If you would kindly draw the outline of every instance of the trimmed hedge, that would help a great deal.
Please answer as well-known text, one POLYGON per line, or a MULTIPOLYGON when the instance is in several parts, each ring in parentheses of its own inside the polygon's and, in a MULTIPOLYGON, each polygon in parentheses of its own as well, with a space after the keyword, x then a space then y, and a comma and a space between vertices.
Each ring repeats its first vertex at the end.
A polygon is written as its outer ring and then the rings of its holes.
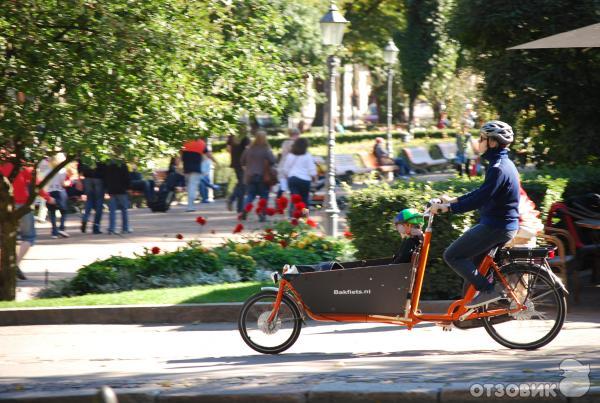
MULTIPOLYGON (((413 207, 422 211, 425 204, 430 198, 441 192, 442 185, 438 184, 434 187, 430 184, 413 182, 393 187, 386 184, 379 184, 351 194, 348 215, 349 226, 354 236, 354 244, 357 250, 357 257, 366 259, 390 256, 398 250, 401 244, 401 239, 393 225, 393 218, 401 209, 413 207)), ((436 217, 429 255, 429 262, 423 287, 423 297, 427 299, 445 299, 458 297, 463 281, 445 265, 442 258, 443 250, 475 222, 474 213, 461 215, 441 215, 436 217)), ((478 181, 468 182, 464 181, 459 183, 448 183, 443 192, 452 195, 458 195, 465 189, 477 187, 478 181)))
MULTIPOLYGON (((360 142, 366 140, 373 140, 377 137, 386 137, 386 131, 370 131, 368 132, 350 132, 336 135, 336 143, 349 143, 360 142)), ((417 131, 412 134, 415 139, 428 138, 449 138, 453 141, 456 134, 456 130, 449 129, 447 130, 431 130, 417 131)), ((322 145, 327 144, 327 134, 323 133, 307 133, 302 136, 310 141, 311 146, 322 145)), ((282 143, 289 138, 286 136, 271 136, 268 138, 271 148, 280 148, 282 143)), ((226 141, 213 141, 212 146, 213 153, 225 150, 226 146, 226 141)), ((395 131, 392 134, 395 139, 400 139, 403 132, 395 131)))
MULTIPOLYGON (((401 209, 413 207, 422 211, 426 202, 431 198, 444 193, 454 196, 460 195, 479 187, 483 178, 467 179, 457 178, 442 182, 430 183, 408 182, 400 182, 391 186, 385 183, 374 185, 362 190, 352 192, 349 198, 348 217, 350 229, 354 235, 354 244, 357 250, 356 256, 363 259, 391 256, 400 247, 401 239, 393 225, 393 218, 401 209)), ((423 288, 423 296, 427 299, 442 299, 459 297, 463 280, 451 270, 443 261, 442 255, 446 247, 466 230, 477 222, 478 218, 476 211, 461 215, 438 215, 435 220, 428 265, 423 288)), ((600 194, 600 168, 580 167, 581 168, 557 170, 525 174, 522 183, 523 187, 542 212, 546 212, 552 203, 561 199, 592 191, 600 194)))

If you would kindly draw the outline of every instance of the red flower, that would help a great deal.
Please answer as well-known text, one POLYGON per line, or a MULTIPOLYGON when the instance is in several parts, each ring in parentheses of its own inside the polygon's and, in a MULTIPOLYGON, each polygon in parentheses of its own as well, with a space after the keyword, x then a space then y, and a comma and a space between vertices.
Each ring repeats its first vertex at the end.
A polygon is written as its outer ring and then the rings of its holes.
POLYGON ((290 220, 290 223, 294 226, 298 225, 298 223, 299 223, 297 218, 294 218, 290 220))
POLYGON ((271 228, 266 228, 265 231, 267 233, 272 233, 273 231, 273 229, 271 228))
POLYGON ((204 217, 200 216, 199 215, 196 219, 196 222, 201 225, 205 225, 206 223, 206 219, 204 217))
POLYGON ((156 255, 160 253, 160 248, 156 246, 151 249, 152 254, 156 255))
POLYGON ((287 242, 284 240, 280 240, 279 243, 284 249, 287 245, 287 242))
POLYGON ((316 228, 318 225, 315 221, 309 218, 309 219, 306 220, 306 224, 314 228, 316 228))
POLYGON ((294 205, 295 209, 300 210, 298 211, 303 211, 307 207, 305 203, 301 201, 302 202, 295 203, 294 205))
POLYGON ((269 216, 273 216, 276 212, 277 211, 273 208, 266 208, 266 214, 269 216))
POLYGON ((351 232, 347 230, 345 232, 344 230, 343 236, 348 239, 351 239, 353 236, 352 232, 351 232))
POLYGON ((265 198, 261 198, 260 200, 259 198, 258 206, 261 208, 265 208, 267 206, 268 200, 265 198))
POLYGON ((288 199, 284 196, 282 196, 277 199, 276 198, 276 203, 278 210, 285 210, 288 204, 288 199))
POLYGON ((252 203, 248 203, 244 208, 244 210, 248 213, 252 211, 254 207, 252 203))
POLYGON ((257 215, 261 215, 263 212, 264 208, 260 206, 257 206, 256 210, 255 211, 257 215))
POLYGON ((241 224, 237 224, 233 231, 233 233, 237 233, 241 232, 244 228, 244 226, 240 223, 241 224))
POLYGON ((302 202, 302 197, 298 194, 292 194, 291 199, 292 204, 296 204, 297 203, 302 202))
POLYGON ((178 239, 181 240, 183 239, 183 235, 179 233, 176 235, 177 240, 178 239))
POLYGON ((273 241, 274 239, 274 235, 269 233, 264 235, 264 239, 268 241, 273 241))
POLYGON ((294 210, 292 214, 292 217, 296 219, 300 218, 303 215, 301 210, 294 210))
POLYGON ((284 209, 282 209, 278 208, 276 211, 277 214, 283 214, 285 213, 284 209))

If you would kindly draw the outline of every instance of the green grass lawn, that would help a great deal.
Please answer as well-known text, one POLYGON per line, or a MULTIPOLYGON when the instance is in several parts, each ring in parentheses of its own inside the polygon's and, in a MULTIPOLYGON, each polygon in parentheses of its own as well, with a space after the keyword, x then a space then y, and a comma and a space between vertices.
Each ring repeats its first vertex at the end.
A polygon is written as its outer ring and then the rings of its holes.
POLYGON ((0 302, 0 308, 52 307, 106 305, 115 305, 174 304, 199 303, 230 302, 241 302, 260 290, 262 286, 273 285, 269 282, 241 282, 225 284, 192 286, 188 287, 155 289, 104 294, 91 294, 83 296, 64 298, 35 299, 21 302, 0 302))

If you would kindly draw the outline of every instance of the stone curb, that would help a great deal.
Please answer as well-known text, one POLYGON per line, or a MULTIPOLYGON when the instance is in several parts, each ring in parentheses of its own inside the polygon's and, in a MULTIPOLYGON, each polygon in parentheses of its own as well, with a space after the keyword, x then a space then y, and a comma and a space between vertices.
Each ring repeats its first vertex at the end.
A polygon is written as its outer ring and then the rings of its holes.
MULTIPOLYGON (((268 389, 264 391, 252 390, 224 391, 205 390, 194 388, 182 391, 164 391, 145 389, 136 390, 120 389, 115 390, 120 403, 180 403, 229 402, 246 403, 295 402, 299 403, 360 402, 374 401, 384 402, 444 403, 484 401, 488 402, 511 401, 530 401, 584 403, 600 401, 600 387, 592 387, 584 396, 576 398, 567 398, 561 395, 544 397, 513 397, 505 395, 501 397, 472 397, 467 384, 443 386, 438 384, 424 385, 398 384, 350 384, 341 382, 330 384, 326 383, 310 388, 293 387, 289 391, 268 389)), ((94 388, 81 390, 60 392, 16 392, 0 395, 0 403, 101 403, 94 388)))
MULTIPOLYGON (((165 324, 237 322, 242 303, 208 303, 204 304, 152 305, 98 306, 45 308, 18 308, 0 309, 0 326, 41 325, 84 324, 165 324)), ((422 301, 419 308, 426 312, 445 312, 450 301, 422 301)))

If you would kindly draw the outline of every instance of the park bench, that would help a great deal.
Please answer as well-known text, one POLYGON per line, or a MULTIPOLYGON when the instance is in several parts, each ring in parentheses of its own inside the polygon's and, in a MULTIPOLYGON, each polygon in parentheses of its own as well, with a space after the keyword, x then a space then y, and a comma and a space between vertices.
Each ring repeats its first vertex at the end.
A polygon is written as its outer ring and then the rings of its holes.
POLYGON ((440 159, 433 159, 430 155, 428 151, 423 147, 406 147, 408 148, 403 148, 403 152, 409 164, 417 171, 429 171, 435 169, 442 169, 446 168, 449 162, 448 160, 442 158, 440 159))
POLYGON ((433 145, 432 150, 432 156, 437 158, 438 156, 449 161, 453 161, 456 157, 458 151, 457 146, 455 142, 444 142, 433 145))
POLYGON ((379 165, 376 156, 371 152, 362 151, 358 153, 364 165, 371 170, 374 170, 382 174, 385 173, 393 173, 399 170, 399 167, 395 164, 379 165))
MULTIPOLYGON (((360 165, 353 154, 335 154, 335 174, 337 180, 351 183, 353 175, 368 173, 373 169, 360 165)), ((322 157, 318 156, 313 156, 314 160, 318 167, 320 167, 326 174, 327 170, 326 160, 322 157)))

